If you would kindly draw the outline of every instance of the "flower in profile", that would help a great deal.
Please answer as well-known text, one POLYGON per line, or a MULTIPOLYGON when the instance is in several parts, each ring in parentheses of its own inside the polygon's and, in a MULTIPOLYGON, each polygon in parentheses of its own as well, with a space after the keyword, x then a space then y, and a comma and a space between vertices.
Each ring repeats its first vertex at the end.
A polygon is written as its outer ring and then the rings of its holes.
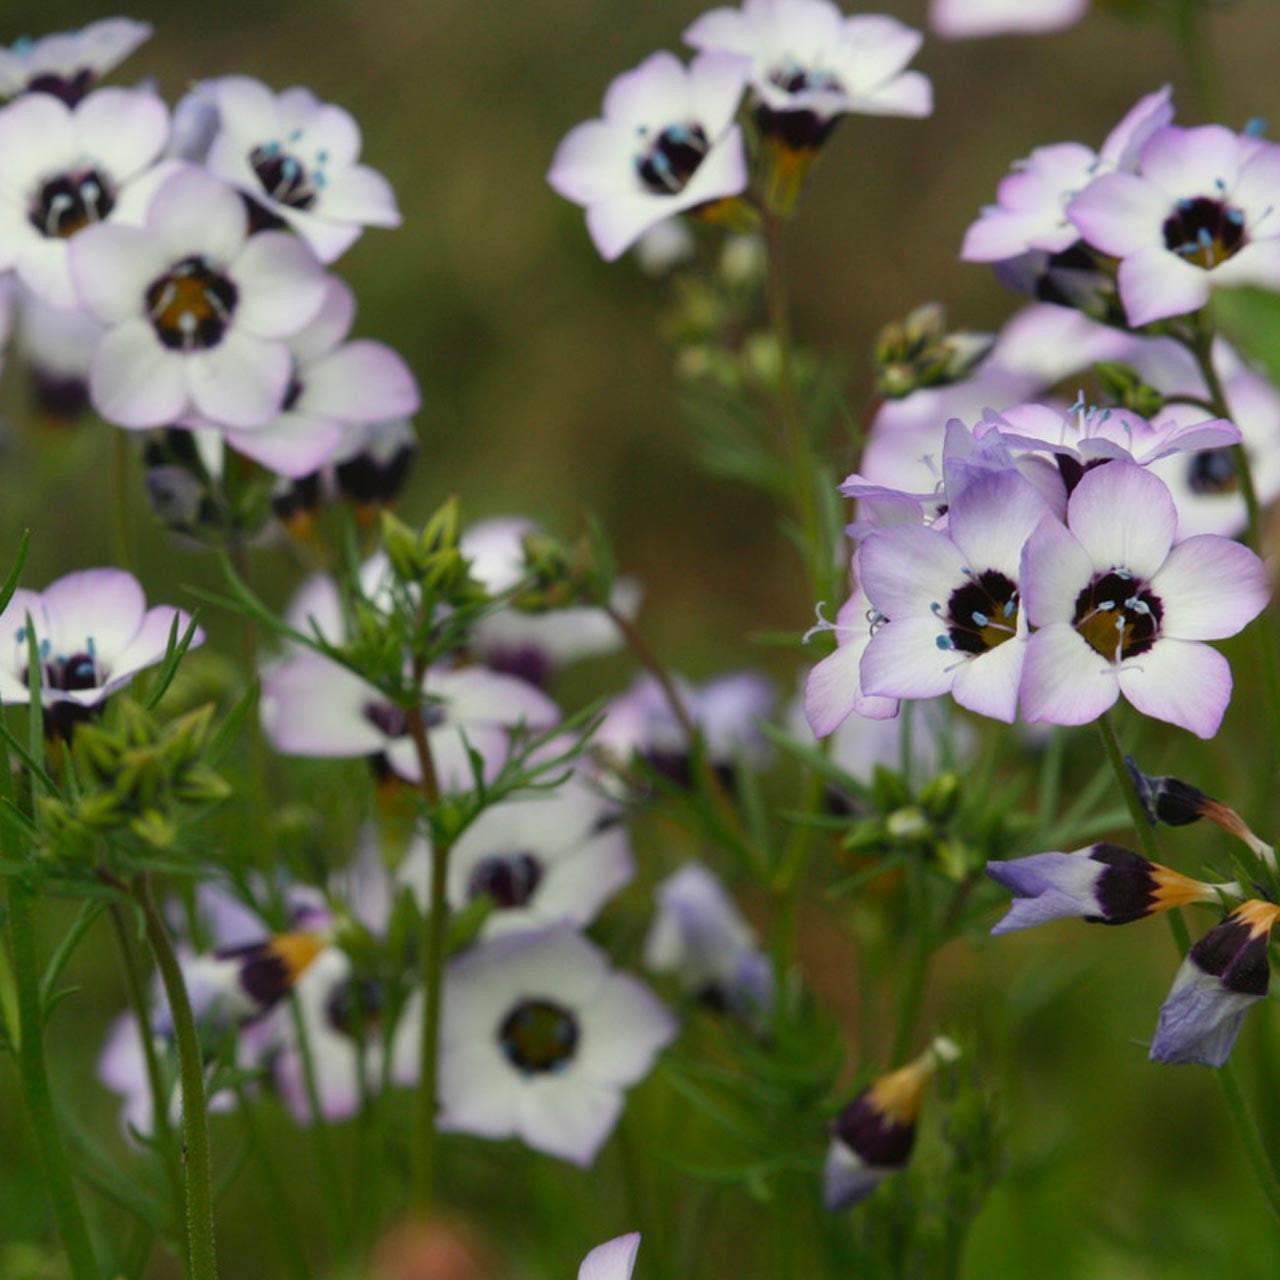
MULTIPOLYGON (((129 683, 137 673, 164 660, 174 626, 180 641, 191 623, 188 613, 168 605, 147 608, 142 588, 133 576, 115 568, 76 571, 57 580, 40 592, 18 588, 0 617, 0 698, 6 705, 29 702, 29 647, 33 640, 40 660, 41 701, 46 708, 75 718, 129 683)), ((203 644, 204 632, 197 627, 190 645, 203 644)))
POLYGON ((5 229, 0 238, 0 270, 12 269, 26 286, 56 307, 75 307, 79 301, 70 266, 70 246, 89 228, 139 220, 152 184, 149 171, 164 147, 169 129, 168 110, 159 97, 148 91, 110 88, 97 91, 72 107, 50 94, 30 94, 0 110, 0 221, 5 229))
POLYGON ((654 972, 676 974, 684 990, 715 1009, 728 1009, 750 1018, 768 1010, 772 1003, 772 975, 768 959, 760 952, 755 932, 744 919, 718 879, 700 862, 690 861, 659 884, 655 891, 658 908, 644 945, 644 965, 654 972))
MULTIPOLYGON (((460 836, 450 853, 448 900, 457 910, 482 897, 493 905, 482 932, 484 937, 566 921, 581 927, 591 923, 606 901, 632 880, 635 870, 629 837, 619 819, 617 806, 580 769, 551 791, 533 793, 489 806, 460 836)), ((429 839, 424 833, 414 841, 400 869, 399 878, 425 903, 433 856, 429 839)))
MULTIPOLYGON (((544 688, 562 667, 577 661, 614 652, 624 644, 617 626, 604 609, 587 604, 535 611, 510 606, 479 620, 471 635, 469 647, 493 669, 520 676, 544 688)), ((535 522, 521 517, 494 517, 471 526, 462 535, 458 548, 471 563, 471 574, 491 595, 498 595, 514 588, 527 573, 524 538, 539 531, 535 522)), ((629 619, 638 611, 641 592, 636 580, 623 578, 614 583, 611 605, 629 619)))
POLYGON ((630 1233, 595 1247, 584 1259, 579 1269, 578 1280, 631 1280, 641 1239, 640 1233, 630 1233))
POLYGON ((1073 725, 1091 722, 1123 695, 1142 713, 1183 727, 1205 739, 1216 733, 1232 691, 1231 671, 1223 656, 1203 642, 1235 635, 1267 605, 1270 587, 1265 566, 1249 548, 1212 534, 1175 541, 1177 514, 1168 489, 1157 476, 1131 463, 1116 461, 1087 472, 1069 497, 1066 526, 1046 519, 1026 543, 1022 574, 1026 611, 1036 630, 1029 640, 1022 682, 1022 709, 1027 720, 1073 725))
POLYGON ((853 716, 877 720, 891 719, 897 715, 900 703, 895 699, 868 695, 863 691, 861 675, 862 658, 877 626, 883 622, 861 588, 856 588, 838 612, 835 623, 820 621, 817 629, 832 630, 838 647, 811 670, 805 683, 804 706, 806 719, 815 738, 823 738, 836 731, 853 716))
POLYGON ((931 0, 930 23, 933 30, 943 38, 958 39, 1010 34, 1038 34, 1060 30, 1072 25, 1085 16, 1091 0, 931 0))
POLYGON ((1088 245, 1119 260, 1118 292, 1132 327, 1195 311, 1207 304, 1213 288, 1251 284, 1269 288, 1280 286, 1280 221, 1275 214, 1280 195, 1280 146, 1212 124, 1192 129, 1164 127, 1142 145, 1135 172, 1103 173, 1069 203, 1068 215, 1088 245))
MULTIPOLYGON (((383 693, 341 665, 310 651, 287 658, 264 673, 261 715, 264 731, 275 748, 284 754, 321 758, 376 757, 406 781, 420 782, 421 768, 404 709, 391 703, 383 693)), ((479 753, 491 778, 508 756, 511 732, 519 726, 535 731, 551 727, 559 717, 558 710, 546 695, 522 680, 478 667, 451 668, 431 668, 423 677, 423 714, 432 757, 442 786, 466 789, 474 784, 470 752, 479 753)))
POLYGON ((746 58, 715 52, 699 54, 687 68, 670 52, 656 52, 634 69, 617 77, 606 92, 602 117, 576 126, 561 142, 546 179, 557 193, 586 208, 588 230, 600 254, 608 260, 615 260, 647 230, 674 215, 740 194, 747 185, 748 173, 741 131, 734 121, 751 66, 746 58))
MULTIPOLYGON (((440 1065, 441 1128, 492 1139, 517 1137, 534 1149, 585 1167, 590 1166, 621 1115, 624 1091, 647 1075, 657 1054, 676 1037, 676 1020, 641 981, 610 969, 604 954, 568 925, 545 930, 508 934, 470 949, 450 965, 445 982, 440 1065)), ((415 1082, 419 1071, 421 998, 407 1009, 397 1032, 393 1070, 397 1082, 415 1082)))
POLYGON ((242 191, 251 203, 255 229, 292 229, 306 241, 323 263, 332 262, 348 249, 366 226, 398 227, 400 217, 392 187, 379 172, 358 162, 362 140, 358 125, 345 109, 319 100, 306 88, 294 87, 275 95, 265 84, 245 76, 225 76, 202 87, 217 113, 217 128, 209 143, 205 163, 213 174, 242 191))
POLYGON ((113 69, 151 36, 153 30, 150 24, 119 17, 99 20, 77 31, 56 33, 34 40, 26 38, 0 51, 0 97, 12 97, 25 93, 51 95, 72 106, 84 97, 104 74, 113 69))
MULTIPOLYGON (((1169 85, 1142 98, 1108 136, 1098 151, 1079 143, 1068 142, 1040 147, 1016 164, 997 189, 996 203, 985 207, 966 233, 960 257, 965 261, 1007 263, 1034 255, 1037 286, 1041 280, 1052 281, 1058 271, 1087 270, 1092 264, 1078 246, 1082 234, 1067 214, 1071 200, 1103 173, 1133 168, 1142 147, 1154 132, 1170 124, 1174 113, 1169 85)), ((1070 298, 1048 297, 1050 301, 1074 302, 1070 298)))
POLYGON ((721 7, 704 14, 685 31, 685 40, 696 49, 741 55, 751 59, 750 83, 757 102, 755 118, 761 134, 797 151, 813 150, 822 145, 845 113, 926 117, 932 110, 932 86, 923 74, 905 69, 922 44, 922 34, 891 17, 866 14, 846 16, 832 0, 744 0, 740 8, 721 7))
POLYGON ((197 168, 182 165, 165 180, 148 205, 144 227, 96 224, 75 237, 71 245, 72 271, 85 306, 108 329, 97 349, 89 381, 94 406, 109 420, 128 429, 161 426, 195 413, 234 429, 261 426, 277 414, 291 377, 292 359, 285 341, 313 319, 325 298, 326 276, 308 249, 291 237, 275 232, 250 237, 243 203, 232 190, 197 168))
POLYGON ((1002 934, 1060 919, 1081 918, 1090 923, 1121 925, 1194 902, 1217 903, 1223 892, 1239 893, 1237 885, 1215 885, 1197 881, 1122 847, 1106 843, 1098 843, 1073 852, 1046 852, 1012 860, 987 862, 987 875, 1015 894, 1009 913, 992 929, 992 934, 1002 934))
POLYGON ((956 1061, 960 1049, 947 1037, 937 1037, 929 1049, 911 1063, 877 1079, 842 1110, 833 1123, 824 1174, 824 1197, 827 1210, 836 1211, 854 1206, 869 1197, 885 1178, 907 1166, 915 1143, 917 1119, 928 1081, 941 1064, 956 1061))
POLYGON ((1026 643, 1027 621, 1021 599, 1019 558, 1026 539, 1051 511, 1042 494, 1016 471, 990 471, 974 479, 948 506, 946 530, 918 525, 900 525, 872 532, 858 552, 862 585, 873 609, 886 620, 873 633, 859 667, 864 693, 895 698, 930 698, 949 692, 961 706, 1011 724, 1015 716, 1026 643))
MULTIPOLYGON (((692 722, 702 736, 703 748, 712 766, 729 777, 739 760, 758 763, 767 755, 767 744, 757 722, 772 713, 777 691, 766 677, 754 671, 739 671, 716 677, 696 686, 676 675, 673 683, 692 722)), ((689 783, 691 766, 690 745, 663 689, 655 678, 647 673, 636 679, 629 691, 610 702, 593 740, 609 760, 624 765, 635 757, 680 786, 689 783)))
MULTIPOLYGON (((244 429, 225 428, 223 434, 232 448, 277 473, 294 479, 310 475, 342 454, 365 443, 365 428, 416 412, 421 402, 415 378, 401 357, 385 344, 365 339, 346 341, 357 308, 351 288, 335 277, 327 277, 323 303, 313 319, 287 342, 293 368, 274 417, 262 425, 244 429)), ((220 426, 197 417, 190 420, 191 426, 220 426)))
POLYGON ((34 400, 43 413, 54 419, 71 419, 85 411, 89 404, 88 381, 94 355, 103 331, 102 327, 91 315, 79 308, 53 306, 26 288, 18 288, 15 349, 30 381, 34 400))
POLYGON ((1201 1063, 1219 1068, 1227 1061, 1246 1011, 1269 993, 1269 972, 1268 952, 1272 928, 1280 914, 1280 908, 1270 902, 1251 900, 1241 905, 1193 945, 1178 971, 1168 998, 1162 1006, 1150 1051, 1151 1060, 1170 1064, 1201 1063))

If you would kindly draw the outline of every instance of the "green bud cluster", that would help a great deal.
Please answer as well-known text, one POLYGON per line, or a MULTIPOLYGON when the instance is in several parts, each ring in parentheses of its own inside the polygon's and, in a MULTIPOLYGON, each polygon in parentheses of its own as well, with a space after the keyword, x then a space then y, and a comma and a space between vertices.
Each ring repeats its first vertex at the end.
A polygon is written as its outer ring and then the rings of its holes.
POLYGON ((939 304, 930 303, 913 310, 904 320, 891 323, 880 331, 873 351, 878 392, 886 399, 901 399, 923 388, 941 386, 961 381, 989 354, 994 342, 993 335, 963 331, 947 333, 945 309, 939 304))
POLYGON ((1102 390, 1112 402, 1145 418, 1153 418, 1164 407, 1165 399, 1162 393, 1145 382, 1137 371, 1130 366, 1117 362, 1100 362, 1094 365, 1094 373, 1102 390))
POLYGON ((73 746, 75 787, 60 795, 36 795, 35 815, 51 852, 80 854, 98 838, 126 832, 154 851, 172 848, 177 843, 182 809, 220 802, 232 794, 229 785, 203 760, 211 738, 213 707, 208 705, 163 723, 132 700, 117 698, 110 724, 88 724, 78 727, 73 746))

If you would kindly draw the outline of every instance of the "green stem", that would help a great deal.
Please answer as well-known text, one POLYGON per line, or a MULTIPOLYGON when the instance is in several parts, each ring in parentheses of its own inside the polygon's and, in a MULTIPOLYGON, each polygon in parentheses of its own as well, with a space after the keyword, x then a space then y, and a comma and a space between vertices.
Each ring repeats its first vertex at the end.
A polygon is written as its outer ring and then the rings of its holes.
POLYGON ((131 478, 132 462, 128 432, 118 428, 111 428, 112 446, 111 482, 113 517, 113 557, 118 566, 136 575, 138 564, 134 535, 131 498, 132 494, 131 478))
POLYGON ((301 1068, 303 1087, 311 1122, 310 1129, 322 1195, 325 1203, 326 1228, 335 1241, 335 1251, 341 1257, 347 1257, 346 1216, 344 1210, 344 1197, 326 1119, 320 1098, 310 1038, 296 990, 289 997, 291 1020, 301 1068))
MULTIPOLYGON (((1246 1103, 1232 1065, 1228 1062, 1214 1071, 1238 1134, 1243 1144, 1258 1186, 1273 1213, 1280 1219, 1280 1175, 1268 1156, 1246 1103)), ((1153 861, 1159 860, 1154 834, 1124 763, 1123 755, 1115 729, 1109 717, 1104 714, 1099 723, 1107 753, 1143 844, 1145 854, 1153 861)), ((1166 913, 1171 931, 1180 956, 1185 957, 1192 946, 1189 932, 1179 910, 1171 910, 1166 913)))
POLYGON ((204 1071, 198 1033, 182 971, 162 917, 155 904, 146 877, 138 877, 133 892, 144 916, 148 941, 161 976, 171 1014, 179 1061, 182 1098, 183 1159, 186 1205, 189 1280, 217 1280, 210 1150, 204 1071))
MULTIPOLYGON (((447 893, 450 843, 436 839, 432 851, 429 902, 422 922, 421 953, 423 996, 423 1019, 421 1039, 421 1071, 417 1095, 412 1167, 412 1201, 416 1211, 425 1218, 434 1204, 438 1174, 438 1149, 437 1106, 439 1041, 443 1002, 443 983, 448 940, 449 908, 447 893)), ((407 712, 408 729, 415 745, 421 776, 420 789, 429 806, 439 805, 440 787, 420 704, 407 712)))
POLYGON ((109 911, 120 954, 129 1001, 136 1020, 143 1051, 152 1105, 154 1133, 169 1184, 173 1222, 180 1222, 183 1212, 183 1192, 174 1135, 169 1116, 169 1099, 155 1045, 148 998, 134 939, 124 907, 114 902, 109 911))
POLYGON ((805 541, 805 560, 811 592, 819 596, 828 577, 826 549, 821 546, 821 526, 814 484, 815 464, 811 439, 803 421, 796 395, 793 368, 793 345, 783 247, 783 221, 767 214, 762 225, 767 255, 769 316, 777 350, 779 410, 785 438, 793 497, 805 541))
POLYGON ((71 1171, 55 1113, 44 1050, 44 1021, 30 892, 15 877, 8 881, 9 919, 17 993, 20 1041, 17 1052, 25 1103, 35 1139, 39 1164, 47 1186, 73 1280, 100 1280, 101 1275, 71 1175, 71 1171))
POLYGON ((259 1173, 267 1204, 265 1216, 271 1223, 288 1272, 296 1280, 309 1280, 310 1273, 304 1252, 294 1227, 284 1183, 271 1154, 269 1145, 264 1139, 252 1100, 241 1085, 237 1085, 235 1090, 237 1099, 237 1109, 259 1173))

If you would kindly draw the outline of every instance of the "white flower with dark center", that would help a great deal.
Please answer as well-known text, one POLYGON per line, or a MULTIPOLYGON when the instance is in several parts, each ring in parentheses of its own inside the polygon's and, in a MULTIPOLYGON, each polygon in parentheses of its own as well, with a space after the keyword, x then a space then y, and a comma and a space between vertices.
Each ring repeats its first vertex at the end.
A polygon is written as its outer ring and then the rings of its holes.
POLYGON ((87 94, 101 76, 115 67, 151 36, 153 28, 149 24, 125 18, 110 18, 97 21, 77 31, 56 33, 37 39, 24 38, 8 48, 0 49, 0 97, 12 97, 23 93, 51 95, 73 105, 87 94))
MULTIPOLYGON (((339 664, 309 651, 289 658, 264 673, 261 714, 264 730, 275 748, 283 754, 322 758, 378 757, 407 782, 420 782, 422 773, 404 709, 391 703, 381 692, 339 664)), ((441 785, 448 788, 470 788, 474 783, 470 752, 477 752, 485 763, 487 776, 493 777, 507 758, 512 731, 519 726, 535 731, 551 727, 560 716, 556 707, 544 694, 522 680, 476 667, 452 669, 431 668, 423 678, 423 712, 428 741, 441 785)))
MULTIPOLYGON (((32 629, 41 668, 41 700, 47 709, 66 702, 70 713, 95 706, 129 682, 139 672, 164 660, 175 621, 180 641, 191 621, 184 611, 165 605, 147 609, 141 585, 129 574, 116 568, 83 570, 61 577, 40 593, 18 588, 0 617, 0 698, 6 705, 29 702, 29 647, 32 629)), ((204 633, 197 628, 191 645, 203 644, 204 633)))
POLYGON ((292 374, 292 358, 286 342, 314 318, 324 299, 327 278, 309 249, 292 237, 274 232, 249 237, 246 210, 235 192, 199 169, 182 165, 163 184, 148 205, 144 226, 96 225, 72 240, 72 271, 85 306, 108 330, 97 350, 89 382, 94 405, 105 418, 127 428, 159 427, 194 413, 228 427, 246 429, 262 426, 278 413, 292 374))
MULTIPOLYGON (((416 379, 398 354, 383 344, 368 340, 346 341, 357 308, 351 288, 335 277, 328 277, 324 302, 312 321, 287 341, 293 368, 275 417, 260 427, 223 430, 230 447, 282 475, 297 478, 309 475, 346 450, 363 444, 367 427, 415 412, 421 404, 416 379)), ((193 418, 191 425, 220 425, 193 418)))
MULTIPOLYGON (((591 606, 575 606, 532 613, 509 607, 480 620, 471 634, 471 646, 492 668, 516 674, 544 687, 561 667, 576 661, 617 651, 624 643, 616 624, 603 609, 591 606)), ((460 537, 460 552, 471 561, 471 574, 493 596, 513 589, 525 573, 524 537, 539 532, 535 522, 521 517, 497 517, 473 525, 460 537)), ((634 617, 639 605, 640 587, 634 580, 623 578, 615 583, 611 604, 626 617, 634 617)))
POLYGON ((277 94, 260 82, 244 76, 227 76, 206 86, 218 113, 217 130, 209 144, 206 162, 212 173, 241 190, 253 205, 255 224, 265 228, 290 227, 305 239, 323 262, 332 262, 350 247, 365 226, 395 227, 401 222, 393 190, 382 174, 358 162, 362 140, 356 121, 342 107, 322 102, 306 88, 294 87, 277 94))
MULTIPOLYGON (((635 870, 630 841, 616 806, 590 778, 577 771, 553 790, 511 799, 486 809, 455 843, 450 856, 448 898, 454 910, 486 897, 494 908, 486 921, 482 937, 566 921, 581 927, 592 922, 606 901, 632 880, 635 870)), ((400 869, 400 878, 425 905, 433 858, 430 841, 424 834, 416 839, 400 869)))
POLYGON ((586 208, 588 229, 597 248, 607 260, 616 259, 646 231, 674 215, 741 193, 747 185, 748 173, 741 131, 734 121, 750 68, 749 59, 722 53, 701 53, 687 68, 664 50, 613 81, 604 98, 604 117, 578 125, 560 142, 547 181, 561 195, 586 208))
POLYGON ((751 85, 758 103, 755 117, 763 135, 777 135, 785 145, 800 149, 820 147, 842 116, 849 113, 924 117, 932 111, 932 85, 923 74, 905 69, 922 44, 922 34, 891 17, 868 14, 847 16, 830 0, 745 0, 740 9, 716 8, 697 19, 683 37, 692 47, 741 55, 751 58, 751 85))
MULTIPOLYGON (((676 1037, 677 1025, 671 1014, 638 979, 611 970, 603 953, 571 928, 563 926, 539 932, 510 934, 471 949, 450 965, 445 981, 439 1083, 441 1128, 492 1139, 518 1137, 532 1148, 585 1167, 591 1165, 621 1115, 624 1091, 647 1075, 657 1054, 676 1037)), ((419 1073, 421 997, 408 1007, 397 1033, 392 1071, 398 1083, 415 1083, 419 1073)))
POLYGON ((139 222, 151 186, 147 173, 164 148, 169 126, 168 109, 154 93, 112 88, 99 90, 72 107, 47 94, 28 95, 0 110, 0 270, 13 269, 26 286, 55 306, 72 307, 79 302, 69 263, 69 246, 83 232, 102 223, 139 222))

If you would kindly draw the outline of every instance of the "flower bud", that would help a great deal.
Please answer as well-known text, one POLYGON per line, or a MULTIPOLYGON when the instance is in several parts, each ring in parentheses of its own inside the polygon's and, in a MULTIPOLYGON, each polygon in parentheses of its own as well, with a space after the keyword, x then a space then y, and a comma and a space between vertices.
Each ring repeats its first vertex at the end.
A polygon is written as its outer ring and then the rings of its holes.
POLYGON ((875 345, 874 358, 878 391, 887 399, 903 398, 922 388, 945 385, 963 380, 990 353, 995 336, 961 331, 947 334, 945 312, 940 304, 930 303, 916 309, 900 322, 893 322, 881 330, 875 345))
POLYGON ((1163 409, 1165 401, 1163 393, 1145 382, 1134 368, 1119 362, 1099 362, 1094 365, 1094 374, 1104 392, 1119 406, 1134 412, 1147 419, 1153 418, 1163 409))

